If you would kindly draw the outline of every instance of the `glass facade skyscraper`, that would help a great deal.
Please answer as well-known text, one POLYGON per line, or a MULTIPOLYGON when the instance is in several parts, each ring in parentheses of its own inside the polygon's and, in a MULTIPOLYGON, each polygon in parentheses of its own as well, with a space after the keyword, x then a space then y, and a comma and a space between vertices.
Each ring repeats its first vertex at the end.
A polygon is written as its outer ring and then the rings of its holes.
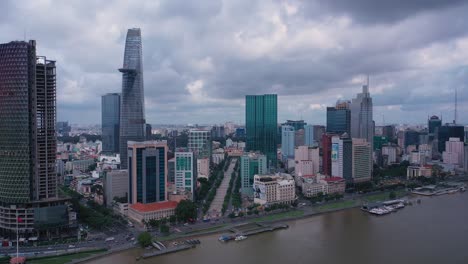
POLYGON ((133 204, 138 203, 143 203, 143 204, 163 201, 167 200, 166 191, 168 169, 167 166, 167 141, 146 141, 140 142, 128 141, 128 162, 129 184, 129 203, 133 204))
MULTIPOLYGON (((122 72, 122 84, 120 122, 120 153, 121 157, 127 157, 127 141, 144 141, 146 137, 145 132, 145 124, 144 97, 143 76, 142 53, 142 42, 140 28, 128 29, 125 47, 123 67, 118 71, 122 72)), ((128 164, 125 162, 121 162, 121 168, 126 169, 128 164)))
POLYGON ((277 120, 278 116, 277 107, 277 94, 268 94, 264 95, 246 95, 246 145, 247 151, 259 151, 267 156, 267 159, 270 166, 276 167, 277 163, 277 145, 278 135, 277 120))
POLYGON ((110 93, 102 96, 102 105, 101 103, 102 111, 101 110, 102 118, 102 151, 106 153, 118 153, 119 151, 120 113, 120 104, 121 98, 119 93, 110 93))
POLYGON ((22 41, 15 41, 0 45, 0 220, 0 229, 2 236, 8 236, 18 228, 22 234, 27 236, 56 235, 61 232, 60 228, 69 226, 67 208, 64 204, 66 200, 58 198, 57 189, 56 156, 56 70, 55 61, 48 60, 43 56, 36 56, 36 42, 32 40, 28 42, 22 41), (17 216, 27 221, 17 222, 17 216))
POLYGON ((341 103, 334 107, 327 107, 327 117, 326 132, 331 133, 335 133, 340 134, 345 133, 350 134, 351 126, 351 112, 347 103, 341 103))

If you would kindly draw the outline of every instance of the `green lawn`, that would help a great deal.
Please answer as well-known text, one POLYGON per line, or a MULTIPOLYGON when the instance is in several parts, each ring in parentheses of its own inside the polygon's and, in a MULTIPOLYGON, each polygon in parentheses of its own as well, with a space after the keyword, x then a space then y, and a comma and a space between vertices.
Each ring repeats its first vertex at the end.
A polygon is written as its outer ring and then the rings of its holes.
POLYGON ((175 239, 185 237, 188 235, 196 235, 201 234, 206 232, 215 231, 225 228, 228 225, 226 224, 221 224, 223 225, 219 225, 203 229, 195 230, 183 233, 175 233, 168 236, 160 237, 156 237, 156 240, 161 241, 166 241, 175 239))
POLYGON ((275 214, 264 216, 257 218, 251 219, 250 222, 257 222, 270 221, 274 221, 289 218, 295 217, 299 217, 304 215, 304 212, 299 210, 294 210, 296 211, 289 211, 275 214))
MULTIPOLYGON (((374 202, 381 201, 390 200, 389 195, 390 192, 383 192, 385 193, 381 193, 368 196, 362 198, 362 200, 369 202, 374 202)), ((400 190, 395 192, 397 198, 404 196, 406 193, 406 191, 405 190, 400 190)))
POLYGON ((323 205, 317 207, 317 210, 322 211, 333 210, 347 208, 352 207, 357 205, 356 201, 350 200, 344 200, 346 201, 342 201, 334 203, 323 205))
POLYGON ((107 251, 105 250, 93 250, 95 251, 91 251, 73 254, 64 255, 60 256, 48 257, 33 259, 27 261, 28 264, 63 264, 68 263, 75 259, 78 259, 88 257, 95 254, 101 253, 107 251))

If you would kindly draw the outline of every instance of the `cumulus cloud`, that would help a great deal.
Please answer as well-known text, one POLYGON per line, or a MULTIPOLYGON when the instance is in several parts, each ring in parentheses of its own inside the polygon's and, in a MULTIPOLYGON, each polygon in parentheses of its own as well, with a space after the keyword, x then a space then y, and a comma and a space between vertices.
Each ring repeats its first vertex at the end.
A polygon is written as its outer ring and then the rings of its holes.
MULTIPOLYGON (((325 123, 325 106, 333 105, 337 99, 351 99, 359 91, 368 74, 375 106, 375 120, 379 125, 384 114, 386 122, 424 122, 427 115, 435 114, 452 115, 454 89, 458 90, 460 111, 464 111, 468 98, 468 15, 468 2, 455 0, 447 1, 425 0, 408 1, 336 0, 271 0, 261 1, 239 0, 211 0, 197 1, 169 0, 128 2, 124 0, 106 1, 84 1, 33 0, 27 1, 2 1, 0 12, 0 43, 26 38, 37 40, 39 54, 58 61, 58 118, 76 123, 100 123, 100 96, 109 92, 119 92, 121 88, 121 75, 117 70, 122 64, 126 29, 139 26, 142 30, 143 43, 146 119, 152 123, 220 123, 226 121, 244 122, 244 97, 248 94, 277 93, 279 97, 279 120, 303 118, 311 124, 325 123)), ((468 122, 467 115, 459 115, 463 122, 468 122)))

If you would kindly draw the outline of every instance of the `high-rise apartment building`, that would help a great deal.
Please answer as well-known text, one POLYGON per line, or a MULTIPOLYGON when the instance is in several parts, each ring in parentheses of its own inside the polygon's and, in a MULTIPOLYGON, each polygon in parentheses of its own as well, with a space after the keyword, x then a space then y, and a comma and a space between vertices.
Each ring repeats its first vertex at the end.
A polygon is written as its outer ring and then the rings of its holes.
POLYGON ((207 158, 211 160, 212 149, 211 132, 210 130, 192 129, 189 131, 188 142, 188 150, 194 153, 195 157, 199 159, 203 158, 207 158))
POLYGON ((355 183, 367 181, 371 180, 372 174, 372 149, 371 144, 364 139, 358 139, 352 138, 352 178, 355 183))
POLYGON ((322 135, 321 141, 322 145, 322 173, 326 175, 327 176, 331 176, 332 174, 332 163, 331 159, 332 147, 332 137, 336 135, 327 133, 322 135))
POLYGON ((370 96, 368 84, 363 86, 362 93, 357 94, 357 98, 353 98, 350 106, 351 114, 351 138, 362 138, 367 140, 371 145, 373 141, 374 132, 373 113, 373 104, 371 96, 370 96))
POLYGON ((106 153, 119 153, 120 129, 120 105, 121 97, 119 93, 109 93, 102 96, 101 100, 101 104, 102 112, 101 110, 102 128, 102 151, 106 153))
POLYGON ((346 133, 350 134, 351 124, 351 120, 350 101, 338 101, 335 107, 327 107, 327 121, 326 132, 331 133, 335 133, 339 134, 346 133))
MULTIPOLYGON (((127 141, 144 141, 146 137, 145 132, 145 125, 144 96, 143 75, 142 52, 142 42, 140 28, 128 29, 126 40, 124 55, 123 67, 118 70, 122 73, 122 87, 121 100, 120 123, 120 153, 121 157, 127 157, 127 141)), ((122 170, 127 168, 127 162, 122 162, 121 166, 122 170)))
POLYGON ((276 94, 268 94, 264 95, 246 95, 246 144, 247 151, 259 151, 267 156, 268 164, 269 166, 276 167, 277 159, 277 121, 278 117, 277 96, 276 94))
POLYGON ((140 142, 128 141, 128 157, 129 189, 129 204, 141 203, 143 204, 164 201, 168 200, 166 191, 168 170, 167 165, 167 141, 146 141, 140 142))
POLYGON ((320 166, 319 149, 318 147, 303 146, 295 147, 295 153, 294 157, 295 163, 295 171, 296 175, 301 176, 306 176, 317 175, 320 170, 320 166))
POLYGON ((352 182, 352 140, 346 132, 340 136, 333 136, 332 141, 331 156, 332 170, 331 177, 337 177, 344 178, 348 182, 352 182))
POLYGON ((265 155, 257 153, 249 153, 242 156, 241 157, 240 169, 241 185, 241 190, 242 194, 247 195, 253 195, 253 187, 254 175, 259 174, 267 174, 267 159, 265 155))
POLYGON ((112 206, 112 201, 113 203, 114 198, 121 198, 128 197, 129 185, 129 175, 127 170, 111 170, 113 171, 108 171, 104 173, 104 184, 105 204, 108 206, 112 206))
POLYGON ((175 152, 175 186, 177 190, 181 190, 189 192, 192 200, 196 199, 195 198, 196 182, 197 177, 196 176, 196 162, 194 157, 193 152, 175 152))
POLYGON ((445 150, 443 153, 443 159, 444 163, 456 165, 458 167, 464 167, 465 155, 464 143, 462 140, 461 142, 459 138, 449 138, 449 140, 445 142, 445 150))
POLYGON ((281 141, 281 151, 283 159, 293 158, 294 157, 295 139, 295 134, 294 127, 286 125, 283 125, 281 131, 281 136, 282 134, 281 141))
POLYGON ((304 128, 304 144, 307 146, 313 146, 315 145, 317 141, 315 141, 314 136, 314 132, 313 125, 305 125, 304 128))
POLYGON ((43 56, 36 56, 36 42, 32 40, 28 42, 16 41, 0 45, 0 220, 0 233, 4 236, 15 236, 17 228, 22 236, 55 236, 69 228, 68 209, 65 199, 58 198, 57 189, 56 156, 56 63, 43 56), (18 222, 18 217, 24 220, 18 222))

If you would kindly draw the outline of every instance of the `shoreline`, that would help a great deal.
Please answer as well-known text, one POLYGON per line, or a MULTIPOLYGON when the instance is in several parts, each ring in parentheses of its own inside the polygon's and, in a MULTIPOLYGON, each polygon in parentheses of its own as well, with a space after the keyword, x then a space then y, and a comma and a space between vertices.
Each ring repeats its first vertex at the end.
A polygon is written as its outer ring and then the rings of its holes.
MULTIPOLYGON (((301 220, 318 216, 325 214, 347 210, 352 209, 358 208, 362 205, 354 205, 354 206, 342 208, 332 209, 320 212, 315 212, 298 216, 280 219, 268 221, 255 221, 255 218, 249 219, 235 223, 229 223, 225 226, 215 230, 203 232, 202 229, 200 233, 192 234, 186 234, 166 240, 162 240, 161 242, 166 242, 168 243, 182 239, 188 239, 199 238, 217 234, 221 234, 224 232, 228 232, 231 228, 239 225, 258 222, 263 223, 276 223, 283 222, 287 223, 292 221, 301 220)), ((141 248, 137 245, 133 246, 128 248, 113 251, 109 251, 82 259, 78 259, 72 262, 72 263, 76 264, 81 263, 85 263, 105 257, 111 255, 125 251, 141 248)), ((271 215, 281 214, 287 212, 299 211, 296 209, 277 213, 271 215)), ((217 227, 215 226, 210 228, 213 229, 217 227)))
MULTIPOLYGON (((362 205, 364 196, 358 199, 348 200, 349 201, 355 201, 354 205, 342 208, 337 208, 327 209, 322 211, 304 212, 304 214, 299 216, 287 217, 278 219, 263 221, 256 221, 256 219, 266 216, 272 216, 284 213, 299 211, 301 211, 300 209, 296 209, 274 213, 274 214, 263 215, 255 218, 248 218, 238 222, 232 223, 226 223, 213 226, 205 229, 212 229, 214 230, 201 231, 193 231, 193 234, 189 233, 179 235, 165 239, 162 236, 160 242, 170 243, 174 241, 185 239, 191 239, 204 237, 217 234, 221 234, 224 232, 229 232, 230 229, 236 226, 245 224, 258 222, 259 223, 267 223, 272 224, 281 222, 288 223, 294 221, 301 220, 336 212, 358 208, 362 205)), ((74 261, 73 263, 87 263, 91 261, 117 253, 129 250, 138 249, 139 245, 135 245, 128 248, 105 252, 104 254, 100 254, 88 257, 84 259, 74 261)), ((406 194, 399 197, 396 199, 405 199, 409 200, 416 197, 410 192, 406 192, 406 194)), ((334 203, 325 204, 330 205, 346 201, 345 199, 334 203)), ((312 207, 316 210, 319 210, 320 205, 312 207)))

